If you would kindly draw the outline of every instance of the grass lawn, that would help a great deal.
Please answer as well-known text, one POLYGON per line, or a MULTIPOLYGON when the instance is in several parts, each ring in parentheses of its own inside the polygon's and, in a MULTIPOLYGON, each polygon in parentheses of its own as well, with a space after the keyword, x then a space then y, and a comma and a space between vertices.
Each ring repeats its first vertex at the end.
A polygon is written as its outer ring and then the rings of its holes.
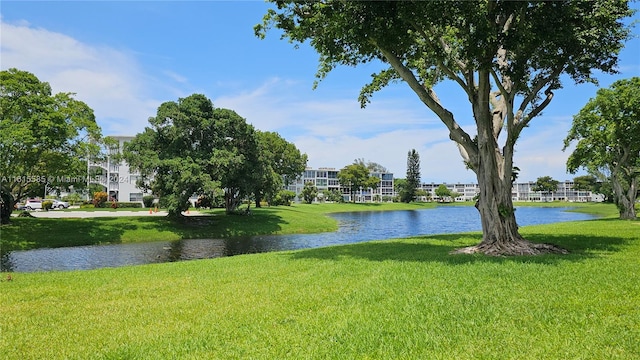
MULTIPOLYGON (((4 359, 347 359, 640 359, 640 221, 615 220, 616 210, 613 205, 591 204, 582 206, 580 210, 608 216, 604 219, 523 227, 520 232, 531 241, 555 243, 570 250, 572 254, 529 257, 492 258, 480 255, 449 255, 451 250, 480 242, 481 234, 471 233, 425 236, 305 250, 235 256, 227 258, 82 271, 11 274, 12 281, 0 280, 0 353, 4 359)), ((46 234, 62 224, 77 231, 86 220, 85 230, 94 234, 110 230, 114 235, 134 234, 146 229, 154 234, 168 233, 185 236, 201 231, 162 224, 161 218, 85 219, 23 219, 2 230, 3 243, 8 229, 19 227, 26 232, 31 226, 46 234)), ((302 223, 320 221, 334 207, 300 206, 256 210, 252 216, 222 216, 203 229, 225 220, 225 234, 262 230, 257 226, 241 222, 263 215, 262 231, 297 231, 302 223)), ((355 209, 383 209, 351 205, 355 209)), ((316 225, 320 230, 332 222, 316 225)))
POLYGON ((13 274, 13 281, 0 281, 0 354, 7 359, 305 359, 640 359, 640 221, 599 220, 524 227, 521 232, 532 241, 552 242, 570 249, 571 255, 557 256, 494 258, 477 255, 449 255, 450 250, 479 242, 479 233, 419 237, 297 251, 246 255, 217 259, 84 271, 13 274))

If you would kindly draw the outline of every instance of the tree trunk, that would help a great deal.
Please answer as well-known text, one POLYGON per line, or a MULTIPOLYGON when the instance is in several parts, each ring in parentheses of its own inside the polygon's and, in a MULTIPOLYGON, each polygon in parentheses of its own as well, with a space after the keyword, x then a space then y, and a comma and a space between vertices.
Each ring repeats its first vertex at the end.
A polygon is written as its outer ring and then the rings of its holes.
POLYGON ((240 190, 233 188, 225 188, 225 196, 224 194, 225 202, 225 210, 227 214, 231 214, 239 207, 241 200, 240 194, 240 190))
POLYGON ((511 196, 512 181, 497 177, 496 166, 485 166, 481 165, 477 171, 478 182, 480 190, 479 199, 476 206, 480 214, 483 236, 482 241, 478 245, 457 250, 452 253, 482 253, 493 256, 512 255, 535 255, 549 253, 568 253, 567 251, 554 245, 528 242, 519 233, 511 196))
POLYGON ((611 180, 613 189, 615 194, 615 201, 619 211, 619 219, 632 220, 636 219, 635 203, 638 186, 638 182, 636 178, 633 178, 629 183, 629 189, 625 191, 619 178, 620 175, 616 174, 612 174, 611 180))
MULTIPOLYGON (((476 174, 480 191, 479 198, 476 206, 480 214, 483 234, 483 238, 480 244, 470 247, 457 250, 453 253, 482 253, 493 256, 508 255, 534 255, 546 253, 567 253, 567 251, 553 245, 533 243, 526 240, 519 234, 512 199, 512 189, 513 181, 512 176, 514 143, 508 143, 501 149, 497 141, 501 127, 494 127, 493 115, 479 102, 474 105, 474 114, 478 128, 478 160, 472 167, 476 174)), ((480 94, 484 90, 480 86, 480 94)), ((484 81, 485 85, 488 86, 488 81, 484 81)), ((501 116, 497 114, 499 122, 501 116)))

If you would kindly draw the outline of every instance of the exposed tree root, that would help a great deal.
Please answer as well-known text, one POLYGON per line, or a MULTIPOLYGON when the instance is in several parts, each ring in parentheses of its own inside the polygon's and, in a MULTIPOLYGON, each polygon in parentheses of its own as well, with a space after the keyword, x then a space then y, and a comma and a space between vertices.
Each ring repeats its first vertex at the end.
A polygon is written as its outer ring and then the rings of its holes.
POLYGON ((568 250, 562 248, 552 244, 542 243, 535 243, 522 239, 505 243, 500 243, 496 242, 492 243, 488 243, 482 242, 475 246, 457 249, 451 252, 451 254, 470 254, 481 253, 490 256, 526 256, 548 254, 569 254, 568 250))

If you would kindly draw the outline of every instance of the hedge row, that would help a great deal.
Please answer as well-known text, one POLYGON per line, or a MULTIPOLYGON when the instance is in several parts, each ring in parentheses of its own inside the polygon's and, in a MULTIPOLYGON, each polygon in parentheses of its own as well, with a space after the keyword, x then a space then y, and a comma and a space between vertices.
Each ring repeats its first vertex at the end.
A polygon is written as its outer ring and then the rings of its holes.
MULTIPOLYGON (((107 202, 102 204, 101 208, 142 208, 143 203, 139 202, 107 202)), ((86 202, 79 207, 81 208, 92 208, 96 207, 92 204, 86 202)))

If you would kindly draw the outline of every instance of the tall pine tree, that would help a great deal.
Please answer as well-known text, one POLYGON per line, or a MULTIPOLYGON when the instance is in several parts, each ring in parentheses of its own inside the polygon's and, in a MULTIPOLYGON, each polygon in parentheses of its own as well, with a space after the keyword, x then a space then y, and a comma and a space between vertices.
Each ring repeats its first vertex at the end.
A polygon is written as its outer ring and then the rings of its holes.
POLYGON ((407 166, 406 179, 407 180, 406 187, 401 195, 401 201, 408 203, 415 200, 417 190, 420 185, 420 160, 419 155, 415 149, 408 152, 407 162, 407 166))

